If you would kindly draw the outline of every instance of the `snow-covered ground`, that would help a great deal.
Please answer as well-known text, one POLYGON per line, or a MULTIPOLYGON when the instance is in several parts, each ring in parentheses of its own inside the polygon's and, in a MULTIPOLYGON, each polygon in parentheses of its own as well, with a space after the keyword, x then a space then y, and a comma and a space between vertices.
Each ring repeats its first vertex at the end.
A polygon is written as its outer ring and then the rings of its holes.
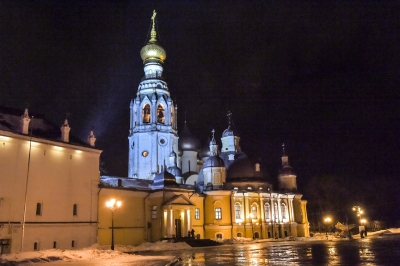
MULTIPOLYGON (((73 262, 80 262, 86 265, 119 265, 125 263, 129 263, 129 265, 146 266, 155 265, 154 261, 162 262, 166 262, 162 265, 168 265, 168 262, 174 262, 177 258, 170 256, 148 256, 127 254, 124 252, 159 251, 192 249, 189 245, 183 242, 173 243, 169 243, 160 241, 155 243, 144 243, 138 246, 124 246, 116 245, 114 251, 110 250, 110 246, 105 246, 93 245, 92 247, 79 250, 63 250, 53 249, 30 252, 26 252, 11 254, 5 254, 0 257, 0 265, 35 265, 44 263, 54 265, 66 265, 70 264, 79 265, 73 262)), ((239 244, 281 241, 283 239, 277 239, 255 240, 247 238, 234 238, 230 239, 225 239, 220 242, 223 244, 239 244)), ((391 228, 393 229, 383 230, 375 232, 368 232, 368 237, 370 237, 393 233, 400 234, 400 228, 391 228)), ((306 241, 326 240, 326 235, 322 233, 309 238, 289 238, 285 240, 306 241)), ((331 236, 329 240, 340 240, 340 238, 335 238, 331 236)), ((360 237, 355 235, 354 238, 360 237)))

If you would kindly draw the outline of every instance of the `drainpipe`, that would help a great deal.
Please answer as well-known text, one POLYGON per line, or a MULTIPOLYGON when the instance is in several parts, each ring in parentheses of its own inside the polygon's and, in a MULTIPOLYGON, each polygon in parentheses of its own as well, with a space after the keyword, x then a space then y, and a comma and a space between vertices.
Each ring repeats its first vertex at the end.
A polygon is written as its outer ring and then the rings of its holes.
MULTIPOLYGON (((31 158, 32 136, 32 125, 31 127, 31 131, 29 143, 28 164, 27 167, 26 186, 25 187, 24 206, 23 217, 22 226, 21 243, 20 252, 24 251, 23 250, 23 246, 25 231, 26 214, 27 202, 28 184, 29 178, 30 162, 31 158)), ((33 117, 32 115, 32 119, 33 121, 33 117)))
POLYGON ((144 219, 143 217, 144 221, 143 223, 144 225, 144 231, 145 239, 147 242, 148 238, 148 225, 146 219, 147 215, 146 217, 146 201, 149 196, 150 196, 150 192, 144 199, 143 201, 144 209, 144 219))

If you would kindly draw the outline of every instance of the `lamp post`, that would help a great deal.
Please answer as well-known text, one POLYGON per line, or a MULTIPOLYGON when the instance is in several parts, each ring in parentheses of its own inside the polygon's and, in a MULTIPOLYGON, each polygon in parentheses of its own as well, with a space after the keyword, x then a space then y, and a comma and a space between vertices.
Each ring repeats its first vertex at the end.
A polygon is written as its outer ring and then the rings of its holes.
POLYGON ((353 206, 352 210, 355 212, 356 212, 357 217, 359 217, 359 232, 362 238, 364 237, 363 233, 365 232, 364 228, 362 224, 364 219, 362 219, 363 210, 362 210, 360 206, 353 206))
POLYGON ((362 227, 364 231, 362 235, 361 235, 362 237, 367 236, 367 230, 366 226, 367 220, 363 218, 363 219, 360 220, 361 227, 362 227))
POLYGON ((254 235, 253 220, 254 216, 251 212, 251 214, 249 214, 249 216, 251 223, 252 234, 252 238, 254 239, 254 235))
POLYGON ((353 206, 352 210, 355 212, 357 213, 355 214, 359 217, 359 221, 361 225, 361 223, 363 211, 360 206, 353 206))
POLYGON ((328 240, 328 227, 332 220, 330 217, 326 217, 324 220, 325 225, 326 237, 328 240))
POLYGON ((112 232, 111 241, 111 250, 114 250, 114 227, 113 218, 113 214, 115 210, 120 208, 122 204, 121 201, 117 201, 114 199, 110 199, 110 200, 106 202, 106 206, 111 210, 112 216, 112 223, 111 228, 112 232))

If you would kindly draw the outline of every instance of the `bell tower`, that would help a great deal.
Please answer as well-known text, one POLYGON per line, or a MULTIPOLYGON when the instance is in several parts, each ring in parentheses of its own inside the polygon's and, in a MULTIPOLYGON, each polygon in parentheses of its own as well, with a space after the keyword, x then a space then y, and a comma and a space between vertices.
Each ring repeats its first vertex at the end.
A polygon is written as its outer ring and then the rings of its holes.
POLYGON ((146 45, 142 48, 140 53, 144 66, 144 76, 138 87, 136 98, 131 101, 130 108, 129 150, 128 177, 132 178, 147 179, 152 180, 157 173, 163 172, 166 164, 169 160, 169 155, 173 152, 178 153, 177 116, 177 106, 174 106, 167 84, 164 80, 162 75, 163 71, 163 64, 166 58, 166 53, 163 47, 158 44, 156 28, 156 12, 153 10, 151 35, 149 40, 146 45))

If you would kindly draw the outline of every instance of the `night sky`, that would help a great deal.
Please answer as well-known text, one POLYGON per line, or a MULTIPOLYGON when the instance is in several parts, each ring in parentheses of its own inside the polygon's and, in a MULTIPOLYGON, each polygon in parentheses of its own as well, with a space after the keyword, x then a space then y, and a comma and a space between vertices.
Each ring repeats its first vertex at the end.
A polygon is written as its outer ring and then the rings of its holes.
POLYGON ((242 150, 254 161, 260 160, 263 169, 274 181, 280 166, 281 144, 285 144, 290 163, 297 175, 300 191, 312 176, 330 174, 343 179, 353 179, 366 186, 372 181, 382 178, 399 178, 399 143, 400 25, 400 5, 398 1, 261 1, 0 1, 0 104, 43 114, 53 122, 60 125, 68 117, 71 133, 84 139, 93 127, 97 140, 97 147, 103 150, 102 159, 108 175, 127 176, 129 109, 130 100, 135 97, 138 85, 143 75, 143 64, 139 54, 149 35, 152 11, 156 9, 159 42, 167 52, 164 73, 172 98, 178 106, 179 129, 183 130, 185 116, 190 130, 205 144, 214 127, 218 140, 228 125, 226 113, 231 110, 235 126, 240 133, 242 150))

